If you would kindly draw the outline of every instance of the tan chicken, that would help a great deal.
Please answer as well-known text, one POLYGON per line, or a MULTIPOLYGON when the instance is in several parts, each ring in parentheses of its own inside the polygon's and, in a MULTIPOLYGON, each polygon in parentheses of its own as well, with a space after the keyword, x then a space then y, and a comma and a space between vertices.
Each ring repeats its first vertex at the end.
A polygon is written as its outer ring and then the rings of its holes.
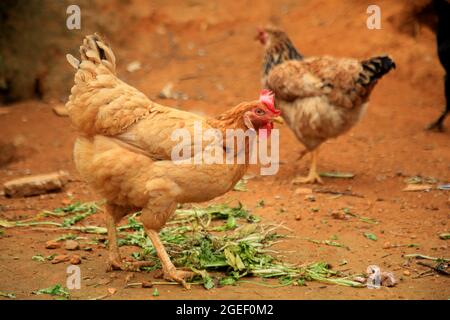
POLYGON ((275 95, 277 106, 281 109, 283 117, 296 136, 305 147, 299 158, 312 151, 312 161, 308 176, 295 178, 294 182, 303 183, 322 183, 316 167, 318 148, 325 141, 343 134, 356 124, 365 111, 370 94, 378 80, 396 66, 394 61, 387 56, 381 56, 362 61, 346 58, 336 58, 328 56, 304 58, 295 48, 285 32, 277 28, 267 27, 258 31, 257 39, 263 44, 265 53, 263 65, 263 86, 273 91, 275 95))
MULTIPOLYGON (((75 144, 74 157, 76 166, 82 177, 107 200, 106 211, 109 245, 109 269, 135 269, 149 262, 135 262, 130 265, 122 261, 117 244, 116 233, 116 224, 126 215, 138 209, 143 209, 140 218, 161 262, 165 278, 179 282, 188 288, 185 279, 191 276, 189 272, 176 269, 161 242, 158 232, 174 212, 178 203, 207 201, 228 192, 243 176, 247 168, 248 164, 210 164, 176 163, 171 160, 172 150, 179 141, 172 141, 171 136, 175 129, 187 129, 193 138, 194 122, 201 124, 204 130, 211 128, 219 129, 223 133, 228 129, 256 130, 267 129, 269 133, 273 126, 273 121, 281 113, 274 108, 273 97, 268 91, 263 91, 260 100, 240 104, 214 119, 206 119, 191 113, 163 106, 149 100, 144 94, 117 78, 115 57, 109 46, 97 35, 86 36, 80 50, 81 62, 72 56, 67 54, 68 62, 76 69, 75 80, 67 106, 72 123, 81 133, 75 144)), ((231 156, 235 158, 239 152, 245 152, 248 160, 249 142, 247 138, 245 148, 237 148, 231 156)), ((219 143, 224 150, 224 159, 230 151, 226 148, 225 139, 219 143)), ((197 142, 192 141, 191 146, 194 151, 197 142)), ((200 152, 205 148, 200 146, 200 152)))

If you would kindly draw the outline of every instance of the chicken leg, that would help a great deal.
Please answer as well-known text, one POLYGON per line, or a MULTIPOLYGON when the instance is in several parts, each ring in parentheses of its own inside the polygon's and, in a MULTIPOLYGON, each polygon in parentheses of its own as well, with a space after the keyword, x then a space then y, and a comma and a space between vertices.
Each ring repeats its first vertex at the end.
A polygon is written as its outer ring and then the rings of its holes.
POLYGON ((317 171, 317 165, 318 149, 315 149, 315 150, 311 152, 311 163, 308 176, 304 177, 298 177, 293 180, 293 183, 296 184, 316 183, 322 184, 323 182, 317 171))
POLYGON ((107 205, 106 208, 106 222, 108 233, 109 258, 108 264, 107 271, 117 270, 130 271, 137 271, 141 267, 149 266, 153 266, 155 262, 149 261, 123 262, 121 257, 117 243, 117 239, 116 222, 120 220, 126 213, 123 209, 117 206, 107 205))
POLYGON ((169 256, 162 243, 159 236, 158 232, 154 230, 146 230, 147 234, 152 242, 158 256, 161 262, 162 267, 164 276, 166 280, 178 282, 178 283, 182 284, 185 289, 190 289, 190 284, 186 283, 185 279, 193 278, 193 273, 188 271, 178 270, 176 268, 171 261, 169 256))
POLYGON ((159 236, 159 231, 174 212, 176 208, 176 203, 169 198, 166 197, 169 195, 162 193, 165 195, 160 195, 150 201, 146 208, 142 209, 141 220, 145 229, 146 233, 150 239, 156 251, 157 255, 160 260, 164 277, 166 280, 178 282, 185 288, 189 290, 190 286, 185 280, 192 278, 194 274, 192 272, 177 270, 171 261, 169 256, 159 236))

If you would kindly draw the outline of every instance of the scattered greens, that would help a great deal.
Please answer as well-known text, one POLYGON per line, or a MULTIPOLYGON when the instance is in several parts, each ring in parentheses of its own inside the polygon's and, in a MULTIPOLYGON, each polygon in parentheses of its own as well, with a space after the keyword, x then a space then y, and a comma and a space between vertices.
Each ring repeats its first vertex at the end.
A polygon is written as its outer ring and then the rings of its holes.
POLYGON ((48 256, 45 258, 49 261, 52 261, 53 260, 56 255, 57 257, 57 254, 52 254, 48 256))
POLYGON ((364 236, 368 239, 373 241, 377 241, 378 239, 376 235, 372 233, 364 233, 364 236))
POLYGON ((263 200, 259 200, 257 203, 256 208, 261 208, 265 207, 265 201, 263 200))
POLYGON ((351 249, 347 246, 333 240, 337 240, 338 239, 332 237, 330 240, 318 240, 309 238, 305 238, 303 239, 316 244, 322 244, 330 246, 345 248, 345 249, 349 250, 351 249))
MULTIPOLYGON (((342 285, 360 287, 359 283, 349 280, 346 276, 331 270, 328 264, 322 262, 298 266, 282 262, 278 256, 280 252, 269 248, 286 236, 276 233, 283 226, 277 225, 263 225, 255 223, 255 218, 245 209, 240 205, 236 207, 230 207, 226 205, 216 205, 205 208, 198 208, 177 210, 175 217, 160 233, 161 239, 170 255, 173 262, 178 267, 191 269, 207 290, 214 287, 217 283, 221 286, 238 284, 246 276, 255 276, 263 278, 278 278, 282 285, 298 284, 313 280, 342 285), (217 227, 216 223, 221 221, 225 221, 217 227), (187 221, 192 224, 186 226, 187 221)), ((128 225, 118 228, 124 230, 128 228, 133 229, 132 233, 120 233, 119 245, 131 245, 140 247, 142 251, 133 253, 134 258, 139 259, 154 260, 156 265, 149 270, 159 267, 159 261, 156 257, 156 253, 151 243, 146 236, 142 226, 136 219, 137 213, 128 219, 128 225)), ((325 244, 343 246, 328 239, 325 244)))
POLYGON ((247 186, 245 180, 241 179, 242 180, 239 180, 236 184, 233 189, 234 191, 247 192, 248 190, 247 191, 247 186))
POLYGON ((10 298, 11 299, 15 299, 16 297, 17 296, 13 293, 8 293, 0 291, 0 297, 10 298))
POLYGON ((439 235, 439 238, 443 240, 450 240, 450 233, 443 233, 439 235))
POLYGON ((99 205, 93 202, 82 203, 78 201, 63 208, 57 208, 52 211, 44 211, 37 217, 39 218, 43 216, 45 217, 49 216, 62 217, 69 215, 74 215, 65 219, 64 219, 62 223, 51 221, 13 221, 15 222, 0 219, 0 226, 7 228, 12 227, 18 227, 43 226, 52 226, 64 228, 68 230, 73 230, 90 233, 101 233, 106 232, 105 228, 91 226, 83 227, 73 227, 74 224, 97 212, 99 205))
POLYGON ((77 236, 71 233, 67 234, 64 234, 60 236, 53 240, 58 241, 73 240, 77 239, 77 236))
POLYGON ((408 184, 434 184, 438 182, 438 180, 432 177, 413 176, 405 179, 404 180, 405 183, 408 184))
POLYGON ((352 211, 348 208, 344 208, 342 209, 345 214, 356 218, 363 222, 371 224, 377 224, 380 223, 376 220, 372 218, 361 216, 351 212, 352 211))
POLYGON ((42 262, 45 261, 45 258, 40 254, 33 256, 32 259, 34 261, 42 262))
POLYGON ((90 213, 91 214, 96 213, 99 208, 97 204, 94 202, 89 202, 83 203, 79 201, 77 201, 64 207, 60 207, 55 209, 52 211, 43 211, 42 214, 44 216, 52 216, 61 217, 66 216, 72 214, 82 213, 82 214, 86 213, 90 213))
MULTIPOLYGON (((360 283, 350 280, 350 276, 337 271, 333 271, 327 263, 321 262, 296 265, 281 261, 282 252, 272 247, 288 236, 279 232, 286 228, 281 225, 261 224, 259 218, 253 215, 240 204, 234 207, 223 203, 202 208, 178 208, 173 218, 160 232, 161 239, 173 262, 178 268, 189 269, 195 273, 194 283, 201 283, 207 290, 216 286, 235 285, 240 283, 249 282, 265 286, 272 286, 263 280, 269 278, 278 279, 281 286, 288 285, 304 285, 306 281, 318 281, 345 286, 362 287, 360 283), (248 276, 260 277, 262 281, 251 281, 242 279, 248 276)), ((72 205, 51 212, 67 216, 62 223, 51 221, 23 221, 11 222, 4 220, 0 221, 0 225, 8 227, 45 225, 62 229, 87 233, 106 234, 106 228, 95 226, 79 226, 73 225, 97 211, 96 203, 84 204, 77 202, 72 205)), ((140 211, 128 217, 127 224, 118 227, 118 242, 120 246, 133 246, 140 249, 132 253, 132 257, 137 260, 155 261, 154 266, 141 268, 150 271, 161 267, 154 248, 138 218, 140 211)), ((35 294, 50 294, 69 299, 68 292, 59 285, 53 287, 39 290, 35 294)), ((320 242, 332 246, 346 247, 336 242, 335 239, 320 242)), ((74 234, 64 234, 56 240, 73 239, 74 234)), ((41 262, 43 257, 39 255, 34 258, 41 262)), ((156 288, 153 295, 158 294, 156 288)), ((54 258, 50 256, 46 260, 54 258)))
POLYGON ((98 206, 93 202, 87 203, 83 203, 77 202, 64 208, 59 208, 54 210, 54 212, 70 213, 71 214, 75 213, 75 215, 69 218, 64 219, 62 226, 67 227, 71 226, 89 216, 97 212, 98 206))
POLYGON ((152 294, 154 297, 155 295, 155 297, 160 295, 158 289, 156 288, 154 288, 154 290, 152 294))
POLYGON ((46 294, 54 296, 57 296, 63 299, 69 299, 70 297, 68 290, 64 288, 59 284, 56 284, 55 286, 37 290, 38 291, 34 291, 31 293, 38 295, 42 294, 46 294))

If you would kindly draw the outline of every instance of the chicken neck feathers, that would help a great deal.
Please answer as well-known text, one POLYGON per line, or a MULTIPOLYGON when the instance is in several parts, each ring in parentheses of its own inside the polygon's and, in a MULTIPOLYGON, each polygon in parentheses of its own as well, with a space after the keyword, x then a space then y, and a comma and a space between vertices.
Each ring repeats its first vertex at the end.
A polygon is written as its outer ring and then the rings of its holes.
POLYGON ((302 60, 303 56, 299 53, 288 37, 286 36, 281 39, 274 44, 268 49, 266 54, 264 58, 263 67, 263 75, 267 76, 272 69, 276 66, 286 61, 293 60, 302 60))

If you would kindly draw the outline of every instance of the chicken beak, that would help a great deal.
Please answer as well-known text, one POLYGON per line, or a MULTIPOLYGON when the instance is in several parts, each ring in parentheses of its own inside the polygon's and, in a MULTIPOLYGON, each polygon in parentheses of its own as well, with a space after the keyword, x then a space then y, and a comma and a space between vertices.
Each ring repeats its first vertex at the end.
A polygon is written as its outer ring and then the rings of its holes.
POLYGON ((255 41, 259 41, 261 44, 265 45, 266 41, 265 37, 265 33, 263 29, 262 28, 258 28, 257 31, 257 33, 255 37, 254 38, 255 41))
POLYGON ((275 123, 279 123, 277 124, 283 125, 285 123, 282 117, 280 116, 278 116, 274 118, 271 120, 275 123))

